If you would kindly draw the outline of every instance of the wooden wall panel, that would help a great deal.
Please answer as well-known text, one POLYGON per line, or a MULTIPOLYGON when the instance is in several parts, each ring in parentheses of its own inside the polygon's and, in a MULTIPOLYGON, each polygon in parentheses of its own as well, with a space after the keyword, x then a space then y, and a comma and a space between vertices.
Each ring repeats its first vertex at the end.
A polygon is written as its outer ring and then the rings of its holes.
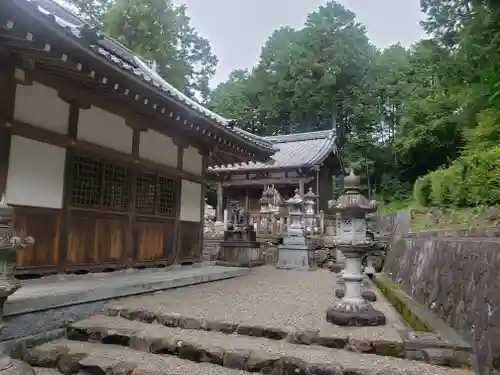
POLYGON ((181 221, 180 226, 179 240, 178 249, 178 262, 184 262, 199 261, 201 256, 201 232, 200 227, 201 223, 189 222, 181 221))
POLYGON ((35 268, 51 270, 57 266, 59 259, 59 235, 61 219, 61 210, 56 210, 27 207, 16 207, 15 211, 14 226, 15 232, 22 236, 31 236, 35 238, 35 245, 18 252, 17 261, 17 274, 32 272, 35 268))
POLYGON ((153 219, 140 219, 135 222, 134 239, 135 255, 136 253, 135 263, 140 263, 164 260, 159 264, 169 264, 173 263, 174 257, 173 247, 174 239, 174 230, 175 220, 171 219, 151 220, 153 219))
POLYGON ((91 264, 93 268, 102 268, 111 264, 121 263, 125 260, 126 242, 126 235, 128 223, 128 218, 123 215, 106 215, 90 213, 82 211, 72 211, 70 215, 70 222, 68 228, 68 241, 67 262, 70 267, 76 265, 91 264))

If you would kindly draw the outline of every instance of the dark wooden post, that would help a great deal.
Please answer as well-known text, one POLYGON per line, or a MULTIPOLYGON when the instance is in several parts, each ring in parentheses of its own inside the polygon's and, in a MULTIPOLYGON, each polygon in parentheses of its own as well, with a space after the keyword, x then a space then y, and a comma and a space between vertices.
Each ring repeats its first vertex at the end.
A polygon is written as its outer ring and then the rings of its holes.
POLYGON ((206 175, 208 164, 208 160, 211 155, 211 151, 201 150, 199 151, 202 156, 202 175, 201 192, 200 201, 201 199, 200 210, 200 260, 203 253, 204 245, 204 225, 205 205, 206 183, 206 175))
MULTIPOLYGON (((178 262, 180 251, 179 245, 180 229, 180 216, 181 210, 182 188, 182 178, 178 178, 176 182, 176 191, 175 212, 174 235, 173 247, 174 253, 174 265, 178 262)), ((179 142, 175 142, 176 146, 178 147, 177 154, 177 168, 182 175, 183 166, 184 148, 187 146, 179 142)))
POLYGON ((223 220, 223 206, 224 208, 223 201, 223 189, 222 182, 220 181, 218 182, 217 183, 217 199, 216 216, 216 220, 220 222, 224 221, 223 220))
POLYGON ((13 118, 16 92, 16 83, 14 77, 14 68, 6 56, 0 56, 0 139, 0 200, 4 195, 6 191, 8 169, 9 165, 11 138, 11 131, 9 123, 13 118))
MULTIPOLYGON (((62 210, 60 218, 59 233, 59 260, 58 269, 60 272, 64 272, 67 265, 68 245, 69 243, 68 239, 71 217, 70 206, 71 208, 71 192, 73 187, 75 154, 73 146, 66 149, 66 154, 63 185, 63 195, 62 210)), ((67 136, 73 140, 76 140, 78 131, 79 113, 80 109, 76 101, 72 100, 68 101, 69 105, 68 125, 67 136)))

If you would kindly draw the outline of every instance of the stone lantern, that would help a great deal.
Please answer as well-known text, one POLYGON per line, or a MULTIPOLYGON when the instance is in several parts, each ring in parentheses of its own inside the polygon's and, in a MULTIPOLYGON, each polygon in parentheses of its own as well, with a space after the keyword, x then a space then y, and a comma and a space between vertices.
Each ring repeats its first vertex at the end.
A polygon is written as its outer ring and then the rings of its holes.
MULTIPOLYGON (((11 225, 13 217, 13 209, 3 203, 3 199, 0 202, 0 329, 4 326, 3 319, 3 309, 7 298, 18 290, 21 286, 21 282, 13 276, 13 269, 16 263, 16 255, 18 250, 33 245, 34 241, 32 237, 22 239, 11 234, 11 225)), ((28 364, 11 358, 6 354, 0 352, 0 375, 35 375, 34 371, 28 364)))
POLYGON ((283 244, 278 245, 278 262, 276 267, 280 269, 308 270, 317 268, 316 265, 315 254, 312 243, 306 236, 304 232, 303 223, 305 204, 299 193, 299 189, 296 189, 293 197, 285 201, 284 204, 287 208, 290 221, 287 225, 287 229, 283 239, 283 244))
POLYGON ((316 225, 315 214, 315 210, 316 200, 318 196, 313 192, 310 186, 308 190, 304 197, 305 212, 306 222, 306 229, 311 235, 314 234, 317 229, 316 225))
POLYGON ((342 276, 345 284, 345 294, 341 300, 332 307, 327 310, 326 317, 327 321, 333 324, 347 326, 367 326, 384 325, 386 320, 385 315, 381 312, 374 309, 362 296, 362 282, 364 276, 362 272, 362 257, 372 249, 373 241, 367 237, 366 214, 376 211, 376 205, 374 201, 368 201, 359 191, 360 179, 351 171, 350 175, 344 178, 345 193, 334 203, 332 208, 340 214, 342 233, 335 240, 335 244, 345 257, 345 268, 342 276))

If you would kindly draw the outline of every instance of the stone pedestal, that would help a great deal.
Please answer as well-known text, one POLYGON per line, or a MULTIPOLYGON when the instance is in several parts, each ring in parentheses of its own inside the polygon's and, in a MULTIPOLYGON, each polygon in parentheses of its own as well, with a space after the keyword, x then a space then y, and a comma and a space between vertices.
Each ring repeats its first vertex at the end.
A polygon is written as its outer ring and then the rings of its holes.
POLYGON ((241 229, 229 229, 224 232, 224 240, 220 243, 219 258, 217 265, 232 267, 245 267, 249 268, 265 264, 263 253, 260 247, 260 243, 256 241, 256 233, 252 226, 246 226, 241 229))
POLYGON ((306 270, 313 270, 317 268, 314 246, 305 236, 284 236, 282 245, 278 245, 278 260, 276 268, 281 269, 306 270))

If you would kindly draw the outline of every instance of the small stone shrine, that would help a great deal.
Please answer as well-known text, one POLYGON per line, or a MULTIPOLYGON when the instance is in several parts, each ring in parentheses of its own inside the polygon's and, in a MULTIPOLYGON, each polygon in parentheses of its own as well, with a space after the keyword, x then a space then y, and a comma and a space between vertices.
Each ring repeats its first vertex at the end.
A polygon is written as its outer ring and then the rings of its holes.
MULTIPOLYGON (((3 309, 8 297, 16 292, 21 286, 21 282, 14 277, 12 272, 16 262, 16 256, 19 249, 25 248, 33 245, 34 241, 33 237, 27 237, 23 239, 12 234, 11 225, 13 217, 13 209, 3 203, 3 199, 0 202, 0 330, 4 326, 3 317, 3 309)), ((35 375, 34 371, 28 364, 11 358, 0 350, 0 375, 35 375)))
POLYGON ((278 262, 276 268, 281 269, 306 270, 312 270, 317 269, 315 253, 315 249, 310 237, 306 235, 303 225, 305 213, 305 206, 304 201, 299 194, 299 190, 297 188, 293 197, 285 201, 284 204, 288 209, 289 221, 287 225, 286 231, 283 237, 283 243, 278 246, 278 262))
POLYGON ((253 225, 248 225, 247 215, 240 202, 234 201, 230 203, 231 218, 224 233, 224 238, 220 245, 218 265, 232 267, 251 267, 260 266, 265 263, 262 252, 260 248, 260 244, 256 238, 256 233, 253 225))
POLYGON ((373 242, 367 235, 366 214, 376 211, 376 202, 367 200, 359 191, 360 179, 352 173, 344 179, 345 193, 332 205, 334 210, 340 214, 342 233, 335 239, 335 244, 345 257, 345 268, 342 276, 345 286, 345 291, 335 293, 340 296, 344 294, 340 301, 326 311, 326 320, 333 324, 344 326, 367 326, 384 325, 386 321, 385 315, 371 306, 362 295, 362 284, 364 276, 362 270, 362 257, 373 249, 373 242))

